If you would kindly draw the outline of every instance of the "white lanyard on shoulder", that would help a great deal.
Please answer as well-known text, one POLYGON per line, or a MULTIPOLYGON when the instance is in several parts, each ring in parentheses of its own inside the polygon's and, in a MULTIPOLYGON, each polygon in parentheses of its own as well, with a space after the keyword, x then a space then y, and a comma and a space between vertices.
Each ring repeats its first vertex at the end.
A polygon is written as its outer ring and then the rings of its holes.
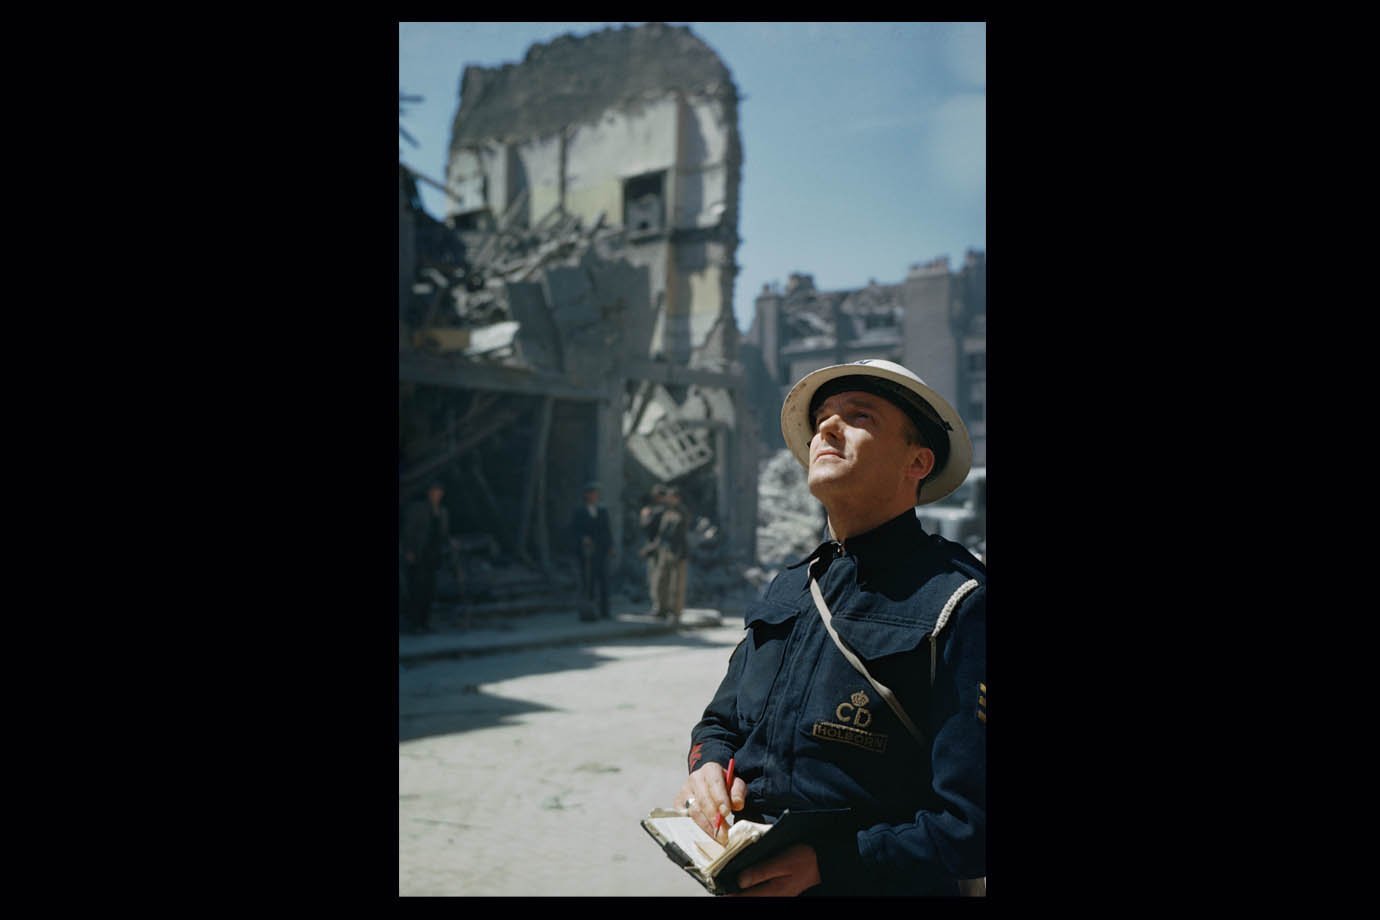
MULTIPOLYGON (((925 738, 908 715, 892 691, 872 676, 860 659, 844 642, 832 625, 832 617, 813 573, 813 565, 817 559, 811 559, 807 566, 811 593, 826 630, 847 661, 864 676, 893 711, 912 736, 922 746, 926 744, 925 738)), ((975 579, 969 579, 958 588, 945 604, 933 630, 929 635, 931 664, 930 681, 932 686, 935 678, 937 636, 964 597, 979 585, 975 579)))

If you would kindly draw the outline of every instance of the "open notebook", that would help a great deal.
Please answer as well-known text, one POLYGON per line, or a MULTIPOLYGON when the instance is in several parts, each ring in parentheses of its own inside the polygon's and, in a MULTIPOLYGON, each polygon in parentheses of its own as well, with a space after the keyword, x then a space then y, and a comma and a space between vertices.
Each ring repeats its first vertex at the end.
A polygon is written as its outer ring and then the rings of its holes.
POLYGON ((713 894, 738 892, 737 877, 742 871, 797 842, 808 841, 811 836, 833 827, 849 813, 848 809, 786 812, 773 824, 737 820, 730 826, 727 846, 719 844, 680 810, 657 808, 640 822, 650 836, 659 843, 669 858, 713 894))

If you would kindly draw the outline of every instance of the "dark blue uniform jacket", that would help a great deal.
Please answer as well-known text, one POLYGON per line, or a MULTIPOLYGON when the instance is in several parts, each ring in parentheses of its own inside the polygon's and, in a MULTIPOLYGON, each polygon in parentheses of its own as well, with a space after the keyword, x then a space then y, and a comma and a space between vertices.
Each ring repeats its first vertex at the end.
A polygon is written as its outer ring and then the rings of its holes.
POLYGON ((814 841, 823 882, 808 894, 957 894, 956 879, 986 875, 985 567, 959 544, 925 533, 910 510, 868 533, 819 547, 820 562, 808 567, 804 558, 781 572, 746 613, 747 634, 732 655, 727 674, 692 735, 689 769, 734 758, 736 774, 747 783, 747 806, 741 817, 772 821, 787 809, 851 808, 851 816, 837 834, 814 841), (813 567, 837 631, 877 680, 892 690, 925 738, 918 743, 868 681, 848 663, 824 628, 807 585, 813 567), (977 582, 941 622, 941 615, 954 592, 971 579, 977 582))

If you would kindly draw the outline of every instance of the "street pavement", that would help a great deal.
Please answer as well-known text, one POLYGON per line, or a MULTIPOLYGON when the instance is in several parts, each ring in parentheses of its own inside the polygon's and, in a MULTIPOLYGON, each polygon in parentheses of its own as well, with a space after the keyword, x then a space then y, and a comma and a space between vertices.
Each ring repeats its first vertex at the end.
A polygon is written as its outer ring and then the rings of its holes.
POLYGON ((671 862, 639 824, 652 808, 669 805, 684 776, 689 733, 719 684, 733 649, 744 633, 740 610, 688 609, 679 625, 667 623, 625 604, 608 620, 581 622, 573 611, 531 614, 464 625, 443 616, 435 634, 399 636, 399 896, 708 897, 704 890, 671 862))
POLYGON ((467 627, 461 626, 453 617, 426 634, 403 634, 399 636, 399 660, 403 663, 415 663, 419 661, 518 651, 555 646, 670 634, 681 630, 714 627, 723 624, 724 616, 719 610, 710 608, 686 608, 678 625, 657 618, 641 609, 625 603, 612 607, 610 618, 581 622, 574 611, 553 611, 476 621, 467 627))

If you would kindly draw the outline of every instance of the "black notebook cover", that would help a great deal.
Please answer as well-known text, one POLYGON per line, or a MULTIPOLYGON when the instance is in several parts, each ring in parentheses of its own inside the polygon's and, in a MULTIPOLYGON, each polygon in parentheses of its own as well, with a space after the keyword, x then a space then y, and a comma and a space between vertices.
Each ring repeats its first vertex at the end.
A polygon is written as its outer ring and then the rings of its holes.
POLYGON ((694 862, 673 844, 662 843, 644 819, 643 827, 661 846, 669 858, 714 894, 734 893, 738 892, 737 877, 741 872, 799 842, 808 842, 841 829, 851 813, 851 809, 832 809, 785 811, 766 833, 729 860, 712 879, 705 879, 694 862))

